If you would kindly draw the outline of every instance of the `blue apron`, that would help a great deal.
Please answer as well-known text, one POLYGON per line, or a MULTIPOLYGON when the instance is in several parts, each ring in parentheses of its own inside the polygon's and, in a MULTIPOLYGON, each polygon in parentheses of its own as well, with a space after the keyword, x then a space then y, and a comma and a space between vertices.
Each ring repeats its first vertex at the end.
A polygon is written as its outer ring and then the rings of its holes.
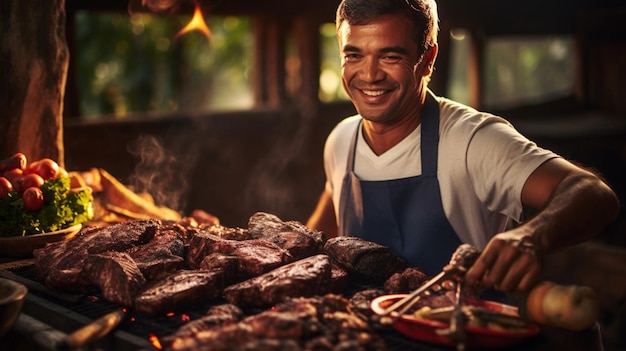
POLYGON ((399 179, 380 181, 361 181, 354 173, 354 161, 360 123, 350 145, 346 174, 343 179, 339 209, 339 234, 357 236, 363 239, 385 245, 398 255, 406 259, 409 264, 422 270, 429 275, 437 274, 449 261, 452 254, 462 242, 447 219, 443 210, 437 173, 439 130, 439 105, 429 91, 422 111, 421 124, 421 143, 422 175, 399 179))

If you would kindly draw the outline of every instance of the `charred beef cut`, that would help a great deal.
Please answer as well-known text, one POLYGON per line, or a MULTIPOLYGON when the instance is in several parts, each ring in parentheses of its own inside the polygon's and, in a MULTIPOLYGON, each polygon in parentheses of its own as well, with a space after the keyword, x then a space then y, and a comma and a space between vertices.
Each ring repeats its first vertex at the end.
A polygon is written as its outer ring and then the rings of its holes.
POLYGON ((351 278, 349 273, 347 271, 331 260, 331 279, 329 287, 329 292, 336 293, 341 293, 349 286, 351 278))
POLYGON ((210 254, 217 253, 237 257, 237 270, 240 274, 250 276, 257 276, 289 262, 293 261, 293 257, 285 250, 272 243, 260 239, 256 239, 240 241, 223 239, 203 231, 199 231, 192 236, 189 243, 189 250, 186 261, 190 267, 197 268, 204 258, 210 254))
POLYGON ((257 276, 288 263, 293 261, 293 257, 287 251, 282 249, 276 245, 267 241, 259 239, 254 239, 243 241, 226 241, 218 242, 215 247, 216 252, 233 256, 238 257, 238 272, 252 276, 257 276))
POLYGON ((327 293, 331 276, 331 265, 328 256, 320 254, 296 261, 273 270, 267 273, 228 287, 224 290, 224 297, 231 303, 241 306, 266 306, 278 303, 289 297, 308 296, 327 293))
POLYGON ((380 327, 379 321, 380 317, 372 311, 371 307, 371 303, 374 299, 378 297, 386 294, 385 290, 373 288, 357 291, 350 299, 350 306, 352 311, 362 319, 370 322, 373 327, 380 327))
POLYGON ((172 343, 170 350, 184 350, 193 351, 200 350, 223 351, 256 349, 251 347, 256 343, 257 349, 263 349, 262 345, 266 344, 268 340, 274 340, 272 344, 281 340, 289 341, 295 349, 289 348, 285 350, 300 350, 297 341, 302 339, 303 331, 302 320, 292 314, 269 311, 264 311, 258 314, 248 317, 235 324, 228 324, 218 328, 213 328, 196 333, 192 336, 175 339, 172 343))
POLYGON ((205 232, 219 237, 223 239, 240 241, 244 240, 248 240, 253 238, 247 229, 236 227, 227 227, 220 225, 213 225, 204 229, 205 232))
POLYGON ((165 276, 181 268, 184 263, 184 243, 181 234, 176 230, 169 228, 164 228, 157 233, 148 243, 130 248, 127 252, 137 264, 137 265, 147 280, 154 280, 165 276))
POLYGON ((199 265, 199 269, 204 270, 212 271, 219 270, 223 271, 224 278, 224 282, 225 286, 235 283, 240 281, 241 274, 239 273, 238 266, 239 260, 237 257, 218 253, 213 253, 205 257, 199 265))
POLYGON ((428 276, 424 272, 417 268, 411 267, 407 267, 404 271, 393 274, 390 278, 385 281, 384 286, 385 290, 390 294, 408 293, 420 287, 424 283, 428 280, 428 276))
POLYGON ((100 288, 103 296, 106 300, 123 305, 123 306, 132 307, 133 300, 139 291, 144 288, 146 281, 139 268, 130 256, 126 253, 111 251, 106 253, 89 255, 86 260, 84 270, 85 274, 92 283, 100 288))
POLYGON ((283 221, 275 215, 262 212, 257 212, 251 216, 248 222, 248 227, 251 237, 263 239, 274 243, 291 253, 296 260, 320 253, 324 243, 324 236, 322 232, 310 229, 298 221, 283 221))
POLYGON ((351 273, 355 273, 365 278, 378 283, 382 283, 395 273, 403 271, 407 266, 406 261, 392 252, 388 247, 356 237, 348 236, 340 236, 328 240, 325 245, 323 251, 337 263, 351 273))
POLYGON ((221 295, 223 287, 223 272, 219 271, 181 270, 170 275, 165 278, 150 285, 136 296, 134 303, 135 310, 140 313, 152 316, 168 312, 177 311, 198 304, 205 303, 221 295))
POLYGON ((178 338, 172 343, 170 351, 194 350, 228 351, 233 350, 368 350, 385 351, 386 347, 382 339, 370 330, 368 325, 351 312, 346 299, 333 295, 299 298, 289 299, 275 306, 273 310, 264 312, 248 317, 237 323, 204 331, 185 337, 178 338), (330 346, 330 348, 320 348, 324 346, 330 346))
POLYGON ((33 254, 35 258, 35 271, 38 276, 50 289, 64 289, 70 291, 83 291, 90 284, 83 271, 84 264, 88 255, 112 251, 124 251, 134 246, 146 243, 153 238, 160 226, 160 221, 154 220, 139 220, 120 223, 106 227, 85 227, 75 236, 71 239, 54 245, 47 245, 42 248, 34 250, 33 254))
POLYGON ((203 316, 187 323, 182 326, 173 334, 162 339, 164 345, 171 345, 174 340, 184 338, 192 337, 199 332, 204 331, 223 326, 236 323, 243 318, 243 311, 237 306, 230 304, 222 304, 220 305, 212 306, 203 316))

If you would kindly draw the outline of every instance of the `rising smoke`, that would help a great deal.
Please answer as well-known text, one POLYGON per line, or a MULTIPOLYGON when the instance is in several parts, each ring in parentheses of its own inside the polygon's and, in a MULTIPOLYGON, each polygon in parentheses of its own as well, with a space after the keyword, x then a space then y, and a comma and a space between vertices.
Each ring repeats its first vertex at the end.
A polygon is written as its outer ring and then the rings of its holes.
POLYGON ((155 204, 168 207, 179 212, 184 208, 189 189, 188 179, 191 167, 195 162, 191 153, 183 156, 165 148, 161 140, 155 136, 143 135, 128 146, 128 152, 138 158, 138 162, 135 168, 135 173, 129 178, 129 187, 139 194, 144 193, 150 194, 154 200, 155 204))

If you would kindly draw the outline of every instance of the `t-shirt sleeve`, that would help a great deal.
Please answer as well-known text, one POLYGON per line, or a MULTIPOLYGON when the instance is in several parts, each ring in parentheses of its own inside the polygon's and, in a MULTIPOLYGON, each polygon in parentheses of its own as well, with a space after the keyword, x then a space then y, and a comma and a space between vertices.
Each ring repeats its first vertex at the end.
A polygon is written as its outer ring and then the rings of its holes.
POLYGON ((521 200, 521 193, 524 185, 529 176, 542 164, 548 160, 559 156, 553 152, 539 147, 507 123, 489 123, 484 125, 474 133, 470 141, 467 153, 467 167, 474 190, 483 203, 492 211, 501 213, 518 221, 521 219, 523 211, 521 200))

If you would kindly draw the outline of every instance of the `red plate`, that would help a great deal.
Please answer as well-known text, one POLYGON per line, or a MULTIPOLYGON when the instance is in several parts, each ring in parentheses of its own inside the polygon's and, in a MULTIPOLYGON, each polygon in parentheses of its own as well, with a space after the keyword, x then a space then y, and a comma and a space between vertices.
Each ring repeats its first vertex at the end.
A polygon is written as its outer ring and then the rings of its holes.
MULTIPOLYGON (((466 346, 477 348, 495 348, 511 346, 525 339, 535 335, 539 332, 539 326, 528 322, 527 328, 519 331, 505 331, 469 326, 465 327, 466 339, 466 346)), ((455 343, 451 341, 446 337, 437 333, 437 330, 448 328, 450 324, 434 320, 423 318, 416 318, 409 315, 402 315, 393 325, 396 330, 409 337, 421 341, 446 346, 455 346, 455 343)), ((468 300, 467 304, 478 307, 485 308, 492 311, 513 316, 519 316, 518 311, 516 307, 491 301, 479 300, 468 300)), ((376 314, 382 314, 385 309, 396 301, 406 296, 406 294, 397 294, 380 296, 372 301, 371 308, 376 314)))

